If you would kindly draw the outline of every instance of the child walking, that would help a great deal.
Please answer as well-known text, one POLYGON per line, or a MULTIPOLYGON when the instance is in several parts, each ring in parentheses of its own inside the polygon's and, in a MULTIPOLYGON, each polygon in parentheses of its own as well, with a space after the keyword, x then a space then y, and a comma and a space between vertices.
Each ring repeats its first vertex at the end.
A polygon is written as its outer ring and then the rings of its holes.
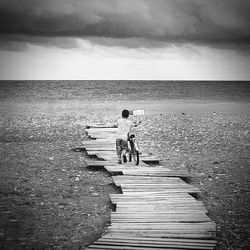
POLYGON ((118 128, 116 136, 116 149, 118 157, 118 164, 121 164, 122 162, 121 158, 123 158, 123 162, 126 163, 127 161, 126 153, 128 149, 128 138, 129 132, 132 126, 133 126, 133 122, 132 121, 128 119, 130 112, 126 109, 122 111, 122 118, 118 119, 116 123, 115 122, 115 127, 117 127, 118 128))

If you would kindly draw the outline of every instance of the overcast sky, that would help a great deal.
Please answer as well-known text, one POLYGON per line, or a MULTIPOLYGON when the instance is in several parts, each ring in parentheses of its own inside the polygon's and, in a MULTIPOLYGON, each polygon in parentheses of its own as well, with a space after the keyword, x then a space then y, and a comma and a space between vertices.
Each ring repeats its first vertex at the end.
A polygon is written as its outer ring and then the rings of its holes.
POLYGON ((0 0, 0 79, 158 79, 175 80, 179 79, 188 80, 250 80, 250 0, 244 0, 20 0, 0 0))

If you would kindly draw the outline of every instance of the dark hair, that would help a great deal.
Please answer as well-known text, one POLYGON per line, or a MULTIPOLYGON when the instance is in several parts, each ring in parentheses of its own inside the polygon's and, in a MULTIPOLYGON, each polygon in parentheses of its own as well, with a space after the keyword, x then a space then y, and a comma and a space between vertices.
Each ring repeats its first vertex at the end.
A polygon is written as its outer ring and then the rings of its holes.
POLYGON ((122 111, 122 117, 124 118, 128 118, 129 116, 129 111, 125 109, 125 110, 122 111))

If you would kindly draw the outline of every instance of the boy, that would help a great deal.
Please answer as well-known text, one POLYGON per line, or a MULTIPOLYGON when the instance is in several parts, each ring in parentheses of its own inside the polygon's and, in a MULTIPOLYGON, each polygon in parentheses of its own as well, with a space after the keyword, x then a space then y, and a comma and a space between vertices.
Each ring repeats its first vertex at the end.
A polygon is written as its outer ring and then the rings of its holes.
POLYGON ((127 161, 126 154, 128 147, 128 135, 130 130, 132 126, 135 126, 132 121, 128 119, 130 112, 126 109, 122 111, 122 118, 118 119, 116 123, 115 122, 115 127, 118 127, 118 130, 116 136, 116 149, 118 157, 118 164, 122 164, 121 157, 123 158, 123 162, 126 163, 127 161))

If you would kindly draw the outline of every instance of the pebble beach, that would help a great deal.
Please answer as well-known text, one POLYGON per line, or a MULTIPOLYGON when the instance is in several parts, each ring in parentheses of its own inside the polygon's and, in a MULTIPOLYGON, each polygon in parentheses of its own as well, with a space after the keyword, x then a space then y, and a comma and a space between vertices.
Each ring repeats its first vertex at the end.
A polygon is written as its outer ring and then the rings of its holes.
POLYGON ((141 151, 161 158, 161 164, 173 170, 177 169, 186 170, 194 176, 189 182, 202 191, 199 199, 203 201, 211 217, 217 224, 218 249, 250 249, 249 231, 250 177, 249 162, 250 130, 249 103, 245 101, 225 101, 169 100, 114 100, 98 101, 54 99, 48 100, 48 94, 46 100, 31 98, 1 98, 1 128, 0 132, 1 170, 1 206, 0 245, 2 249, 44 249, 82 249, 100 237, 109 223, 110 214, 112 207, 107 194, 120 192, 112 183, 111 177, 103 170, 91 171, 84 166, 85 153, 72 150, 88 138, 84 128, 87 124, 97 122, 113 122, 119 116, 122 109, 127 108, 131 110, 144 109, 146 115, 142 117, 131 117, 131 119, 141 119, 141 125, 135 129, 141 151))

